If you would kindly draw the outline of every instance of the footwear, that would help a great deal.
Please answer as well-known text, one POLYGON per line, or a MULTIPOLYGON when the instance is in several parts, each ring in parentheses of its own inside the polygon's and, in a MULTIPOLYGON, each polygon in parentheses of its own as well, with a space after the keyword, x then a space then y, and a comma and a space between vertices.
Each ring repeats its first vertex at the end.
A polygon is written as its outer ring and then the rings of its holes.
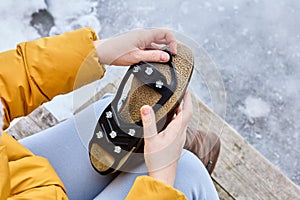
POLYGON ((220 150, 220 141, 218 137, 215 133, 207 133, 202 131, 191 129, 193 128, 188 127, 187 130, 186 142, 184 146, 184 148, 190 151, 196 155, 202 162, 206 168, 210 175, 212 173, 214 169, 218 159, 220 150))
POLYGON ((194 65, 192 51, 184 45, 179 43, 177 46, 177 53, 174 57, 168 50, 164 49, 170 56, 170 60, 166 63, 153 63, 141 62, 130 67, 123 78, 116 94, 114 98, 101 115, 99 119, 92 138, 89 144, 89 153, 91 164, 100 174, 104 175, 124 170, 128 161, 133 162, 131 157, 135 157, 135 153, 143 150, 143 130, 140 112, 140 108, 144 105, 151 105, 155 113, 158 133, 164 129, 172 119, 184 95, 193 71, 194 65))

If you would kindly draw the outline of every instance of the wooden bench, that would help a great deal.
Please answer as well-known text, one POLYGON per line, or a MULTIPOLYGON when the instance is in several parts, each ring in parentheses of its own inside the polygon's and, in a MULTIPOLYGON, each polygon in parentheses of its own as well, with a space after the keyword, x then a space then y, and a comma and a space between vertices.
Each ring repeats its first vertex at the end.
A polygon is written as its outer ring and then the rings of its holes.
MULTIPOLYGON (((193 97, 193 104, 199 108, 199 112, 195 113, 191 122, 190 126, 199 128, 205 131, 212 131, 217 133, 221 133, 220 137, 222 146, 220 156, 216 168, 212 175, 216 187, 219 194, 220 199, 263 199, 261 200, 272 199, 284 200, 291 199, 300 199, 300 188, 279 171, 244 139, 235 130, 197 98, 193 97)), ((22 118, 7 130, 8 133, 19 139, 38 132, 59 123, 62 119, 57 119, 43 104, 27 116, 22 118)), ((93 98, 85 102, 77 108, 74 112, 75 113, 84 108, 93 102, 101 98, 104 93, 116 91, 116 85, 107 83, 93 98)))

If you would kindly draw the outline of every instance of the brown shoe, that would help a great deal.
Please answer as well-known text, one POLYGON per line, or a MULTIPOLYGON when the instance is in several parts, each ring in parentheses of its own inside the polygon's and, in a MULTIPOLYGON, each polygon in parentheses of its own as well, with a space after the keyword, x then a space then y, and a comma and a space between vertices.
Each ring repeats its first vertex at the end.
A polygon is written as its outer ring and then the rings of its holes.
POLYGON ((185 142, 184 148, 190 151, 196 155, 203 163, 210 175, 212 173, 216 164, 219 155, 220 149, 220 141, 218 137, 215 133, 207 133, 202 131, 191 129, 193 128, 188 127, 187 129, 186 144, 185 142))

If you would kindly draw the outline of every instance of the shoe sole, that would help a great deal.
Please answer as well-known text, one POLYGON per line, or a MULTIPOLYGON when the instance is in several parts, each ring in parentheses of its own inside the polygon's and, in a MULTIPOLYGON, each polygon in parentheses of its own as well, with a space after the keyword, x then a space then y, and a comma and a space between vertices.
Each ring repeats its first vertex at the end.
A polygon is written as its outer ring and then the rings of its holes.
MULTIPOLYGON (((178 43, 177 50, 177 55, 172 56, 173 65, 175 69, 177 78, 177 86, 173 94, 160 109, 155 112, 156 120, 158 127, 158 133, 167 125, 174 115, 178 106, 180 103, 184 95, 192 74, 194 66, 194 63, 192 51, 186 46, 184 44, 178 43)), ((143 105, 147 105, 154 106, 158 101, 162 95, 136 78, 133 78, 130 87, 129 94, 119 113, 120 117, 127 123, 135 124, 141 120, 140 109, 143 105)), ((103 175, 120 171, 133 153, 136 152, 143 147, 143 139, 140 139, 136 146, 129 150, 127 152, 117 164, 116 163, 115 154, 110 153, 97 142, 97 138, 94 133, 94 138, 90 141, 89 151, 90 149, 90 159, 93 166, 99 173, 103 175)), ((170 83, 172 78, 170 68, 164 64, 158 63, 150 63, 153 65, 166 77, 168 83, 170 83)))

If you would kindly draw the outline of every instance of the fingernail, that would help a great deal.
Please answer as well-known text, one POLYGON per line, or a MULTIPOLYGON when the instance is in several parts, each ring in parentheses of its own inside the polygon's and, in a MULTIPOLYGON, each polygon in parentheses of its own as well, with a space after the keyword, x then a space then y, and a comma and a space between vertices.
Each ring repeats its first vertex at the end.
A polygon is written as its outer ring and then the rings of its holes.
POLYGON ((141 109, 141 111, 142 115, 146 116, 150 114, 150 106, 143 106, 141 109))
POLYGON ((164 61, 168 61, 169 59, 169 55, 166 53, 162 53, 160 57, 161 60, 164 61))

